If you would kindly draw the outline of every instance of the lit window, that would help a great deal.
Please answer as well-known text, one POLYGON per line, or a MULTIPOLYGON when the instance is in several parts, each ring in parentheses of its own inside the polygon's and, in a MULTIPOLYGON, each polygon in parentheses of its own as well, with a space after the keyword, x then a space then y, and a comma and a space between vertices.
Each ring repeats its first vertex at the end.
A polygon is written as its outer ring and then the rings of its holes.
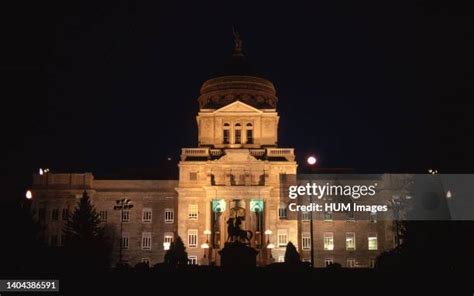
POLYGON ((235 144, 241 144, 241 125, 238 123, 236 123, 234 129, 235 127, 235 144))
POLYGON ((62 220, 66 220, 65 221, 69 219, 69 209, 67 208, 63 208, 62 213, 62 220))
POLYGON ((144 208, 142 212, 142 221, 145 223, 151 223, 152 221, 152 209, 150 208, 144 208))
POLYGON ((107 220, 107 212, 105 209, 104 211, 100 211, 99 214, 99 218, 101 222, 106 222, 107 220))
POLYGON ((284 259, 286 258, 283 256, 279 256, 278 258, 278 262, 282 263, 286 261, 284 259))
POLYGON ((287 217, 287 207, 285 203, 283 202, 281 202, 279 206, 278 212, 279 214, 279 218, 282 219, 286 219, 287 217))
POLYGON ((190 180, 192 181, 196 181, 197 179, 197 172, 190 172, 189 177, 190 180))
POLYGON ((283 248, 281 247, 286 247, 288 243, 288 230, 284 229, 280 229, 279 228, 277 237, 278 239, 278 247, 283 248))
POLYGON ((334 264, 334 260, 331 258, 326 258, 325 261, 326 268, 327 267, 331 265, 334 264))
POLYGON ((198 220, 198 205, 196 204, 189 204, 188 209, 188 219, 191 220, 198 220))
POLYGON ((195 255, 191 256, 188 256, 188 265, 197 265, 198 263, 197 256, 193 256, 195 255))
POLYGON ((124 249, 128 249, 129 247, 129 237, 127 233, 123 233, 121 239, 121 248, 124 249))
POLYGON ((230 142, 230 127, 229 123, 225 123, 224 125, 223 132, 223 144, 229 144, 230 142))
POLYGON ((324 221, 325 221, 329 222, 333 220, 332 216, 332 212, 327 211, 329 212, 324 212, 324 221))
POLYGON ((53 209, 52 212, 52 219, 53 221, 57 221, 59 218, 59 209, 53 209))
POLYGON ((347 259, 346 263, 346 267, 349 268, 354 268, 356 266, 356 262, 355 259, 347 259))
POLYGON ((248 144, 252 144, 254 143, 253 134, 253 127, 251 123, 248 123, 246 126, 246 143, 248 144))
POLYGON ((166 208, 165 211, 165 223, 171 224, 169 223, 174 223, 174 209, 170 208, 166 208))
POLYGON ((198 230, 194 229, 189 229, 188 232, 188 247, 191 248, 196 248, 198 244, 198 230))
POLYGON ((369 233, 368 238, 368 250, 377 250, 378 248, 378 243, 377 234, 375 233, 369 233))
POLYGON ((302 221, 309 221, 311 218, 311 213, 307 211, 302 211, 301 213, 302 221))
POLYGON ((334 250, 334 236, 333 232, 325 232, 324 235, 324 250, 334 250))
POLYGON ((305 250, 309 250, 311 247, 311 240, 310 233, 308 232, 303 232, 302 235, 302 249, 305 250))
POLYGON ((166 233, 164 235, 164 243, 172 243, 174 240, 174 234, 170 232, 166 233))
POLYGON ((129 220, 130 214, 128 210, 123 210, 122 213, 122 222, 129 222, 129 220))
POLYGON ((346 235, 346 250, 354 250, 356 249, 355 234, 354 232, 347 232, 346 235))
POLYGON ((142 235, 142 249, 146 250, 150 250, 152 246, 152 239, 151 232, 143 232, 142 235))

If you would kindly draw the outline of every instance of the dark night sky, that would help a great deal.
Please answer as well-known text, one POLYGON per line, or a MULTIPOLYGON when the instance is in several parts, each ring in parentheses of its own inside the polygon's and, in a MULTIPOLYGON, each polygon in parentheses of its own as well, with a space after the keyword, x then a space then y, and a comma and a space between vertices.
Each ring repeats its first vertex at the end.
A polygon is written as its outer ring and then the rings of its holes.
POLYGON ((280 147, 295 147, 300 163, 310 152, 319 155, 321 167, 352 167, 358 172, 426 172, 427 168, 436 167, 442 172, 474 172, 474 163, 472 138, 474 125, 473 112, 473 4, 457 7, 434 1, 416 2, 400 1, 332 1, 233 1, 176 1, 124 2, 48 1, 15 8, 7 22, 4 37, 11 38, 11 50, 2 63, 12 82, 6 84, 11 94, 3 97, 2 123, 7 159, 3 179, 14 192, 22 192, 31 181, 31 173, 39 167, 49 167, 54 171, 92 171, 100 174, 134 168, 176 167, 181 147, 195 147, 197 142, 195 118, 200 85, 222 66, 230 58, 233 45, 231 27, 237 25, 242 35, 246 54, 251 63, 275 84, 279 98, 280 126, 280 147))

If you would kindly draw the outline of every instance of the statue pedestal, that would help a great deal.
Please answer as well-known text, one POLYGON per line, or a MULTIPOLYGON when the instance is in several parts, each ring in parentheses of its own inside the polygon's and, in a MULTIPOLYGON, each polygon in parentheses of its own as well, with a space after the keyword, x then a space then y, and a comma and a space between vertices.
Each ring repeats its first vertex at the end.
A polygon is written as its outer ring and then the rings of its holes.
POLYGON ((219 253, 221 257, 221 265, 223 268, 236 269, 246 269, 255 268, 257 262, 256 258, 259 252, 255 249, 239 242, 233 242, 231 243, 226 243, 223 249, 219 253))

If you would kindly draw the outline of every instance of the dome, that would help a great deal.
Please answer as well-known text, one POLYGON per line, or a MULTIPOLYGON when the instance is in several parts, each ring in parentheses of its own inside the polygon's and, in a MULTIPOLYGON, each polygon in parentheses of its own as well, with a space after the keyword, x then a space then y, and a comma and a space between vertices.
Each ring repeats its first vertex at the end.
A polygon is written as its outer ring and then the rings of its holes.
POLYGON ((234 31, 234 39, 235 45, 234 52, 231 59, 215 77, 210 79, 203 83, 200 92, 199 103, 201 109, 217 109, 236 101, 240 101, 259 109, 275 109, 277 100, 275 87, 272 82, 264 78, 250 65, 242 51, 242 43, 238 33, 234 31))

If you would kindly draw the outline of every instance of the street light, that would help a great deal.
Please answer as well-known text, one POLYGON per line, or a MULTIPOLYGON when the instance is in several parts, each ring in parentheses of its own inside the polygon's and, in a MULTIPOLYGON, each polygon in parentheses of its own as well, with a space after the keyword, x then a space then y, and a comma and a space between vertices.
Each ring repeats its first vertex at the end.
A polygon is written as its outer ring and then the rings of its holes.
MULTIPOLYGON (((313 221, 313 211, 310 211, 310 238, 311 242, 310 257, 311 267, 314 268, 314 235, 313 226, 314 228, 313 221)), ((316 157, 314 156, 310 156, 307 158, 307 162, 311 167, 315 165, 316 165, 317 161, 316 157)), ((310 195, 310 204, 313 204, 313 195, 310 195)))
POLYGON ((27 190, 26 194, 26 198, 28 199, 32 199, 33 196, 31 190, 27 190))
POLYGON ((206 229, 204 232, 204 233, 206 236, 206 243, 202 244, 201 247, 202 248, 204 249, 204 258, 206 258, 206 250, 209 250, 209 260, 210 258, 210 253, 209 238, 210 234, 211 236, 211 231, 206 229))
POLYGON ((163 245, 164 250, 166 251, 170 249, 170 247, 171 243, 169 242, 164 242, 163 245))
POLYGON ((120 232, 121 236, 120 241, 119 258, 119 262, 122 263, 122 251, 123 247, 122 243, 123 235, 123 211, 126 210, 133 208, 133 204, 131 204, 131 200, 129 199, 119 199, 121 200, 116 200, 116 205, 115 203, 114 210, 120 211, 120 232))

